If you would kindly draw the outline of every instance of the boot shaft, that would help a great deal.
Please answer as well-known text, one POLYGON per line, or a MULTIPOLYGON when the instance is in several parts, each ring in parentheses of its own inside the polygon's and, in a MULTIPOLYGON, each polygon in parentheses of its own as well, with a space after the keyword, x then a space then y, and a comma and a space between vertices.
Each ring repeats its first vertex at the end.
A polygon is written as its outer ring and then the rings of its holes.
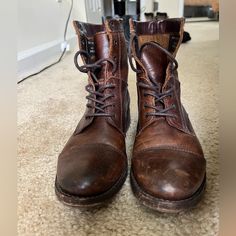
MULTIPOLYGON (((89 56, 81 55, 84 63, 93 63, 100 59, 104 58, 108 58, 112 60, 116 63, 118 67, 114 75, 127 82, 128 69, 127 58, 127 51, 125 47, 125 41, 122 20, 120 19, 109 19, 104 22, 104 24, 99 25, 81 22, 75 21, 73 22, 76 32, 78 36, 78 40, 79 48, 87 52, 89 56)), ((111 66, 107 63, 103 63, 109 65, 103 66, 104 72, 107 72, 103 74, 106 78, 112 71, 111 66)))
POLYGON ((183 33, 184 19, 182 18, 177 19, 155 20, 146 22, 142 22, 130 20, 130 30, 131 34, 130 47, 130 52, 134 58, 136 62, 137 68, 140 71, 139 76, 151 77, 160 77, 160 73, 164 78, 161 79, 165 79, 165 73, 167 69, 168 62, 166 54, 154 47, 144 47, 140 55, 140 50, 144 44, 150 42, 154 42, 158 44, 165 49, 175 57, 181 43, 183 37, 183 33))
POLYGON ((192 133, 194 132, 190 123, 187 115, 181 103, 180 94, 180 85, 177 72, 178 63, 175 59, 177 52, 182 41, 183 33, 184 19, 182 18, 176 19, 156 20, 148 22, 138 22, 130 20, 131 41, 130 42, 130 59, 132 68, 137 72, 137 83, 138 97, 139 117, 138 130, 140 130, 156 120, 164 120, 171 126, 187 133, 192 133), (136 63, 136 68, 132 63, 132 58, 134 58, 136 63))
MULTIPOLYGON (((79 66, 76 68, 84 70, 83 72, 88 72, 89 85, 92 87, 93 91, 101 91, 100 88, 105 86, 106 88, 102 91, 103 95, 103 99, 109 97, 103 101, 104 105, 100 105, 95 101, 90 102, 85 114, 86 118, 82 119, 78 128, 79 132, 92 123, 93 120, 99 116, 99 119, 106 119, 106 121, 117 128, 123 133, 127 130, 127 112, 129 104, 129 97, 127 87, 128 66, 127 61, 127 53, 125 40, 122 21, 119 19, 108 19, 103 25, 98 25, 74 21, 74 27, 78 36, 78 41, 80 49, 80 55, 85 66, 79 66), (108 116, 104 116, 101 114, 101 110, 97 109, 98 106, 103 109, 105 114, 112 114, 108 116), (100 114, 93 116, 91 114, 100 114), (110 84, 112 87, 109 88, 110 84)), ((93 99, 98 99, 99 95, 94 95, 93 99)), ((77 64, 77 57, 75 63, 77 64)))
POLYGON ((176 54, 177 51, 180 45, 183 34, 184 18, 172 18, 168 19, 162 20, 144 21, 146 22, 136 21, 130 19, 130 27, 131 37, 137 37, 139 45, 139 47, 141 47, 143 43, 150 41, 154 41, 158 43, 163 47, 169 50, 171 53, 176 54))

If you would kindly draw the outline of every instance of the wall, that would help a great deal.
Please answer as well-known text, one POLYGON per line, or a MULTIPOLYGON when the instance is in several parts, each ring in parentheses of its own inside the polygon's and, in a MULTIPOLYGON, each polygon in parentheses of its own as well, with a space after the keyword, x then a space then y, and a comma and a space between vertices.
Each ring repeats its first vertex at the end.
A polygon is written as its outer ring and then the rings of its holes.
MULTIPOLYGON (((63 40, 64 29, 70 6, 71 0, 61 0, 61 4, 56 0, 18 0, 18 30, 17 34, 18 44, 18 73, 19 77, 23 77, 27 74, 40 68, 56 58, 60 55, 60 45, 63 40)), ((74 6, 71 18, 83 21, 86 21, 85 0, 74 0, 74 6)), ((67 36, 70 39, 72 48, 75 40, 75 34, 70 20, 67 36)))

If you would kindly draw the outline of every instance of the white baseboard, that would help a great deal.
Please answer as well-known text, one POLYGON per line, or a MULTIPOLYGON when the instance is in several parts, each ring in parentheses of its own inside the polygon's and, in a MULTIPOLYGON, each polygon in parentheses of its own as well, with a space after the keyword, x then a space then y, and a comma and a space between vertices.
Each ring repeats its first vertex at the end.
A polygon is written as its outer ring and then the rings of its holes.
MULTIPOLYGON (((17 77, 18 81, 27 76, 40 70, 46 66, 56 61, 60 56, 62 52, 61 51, 61 46, 62 40, 56 40, 38 46, 24 51, 19 52, 17 55, 18 68, 17 77)), ((70 50, 74 49, 76 45, 76 36, 71 36, 67 41, 70 45, 70 50)))

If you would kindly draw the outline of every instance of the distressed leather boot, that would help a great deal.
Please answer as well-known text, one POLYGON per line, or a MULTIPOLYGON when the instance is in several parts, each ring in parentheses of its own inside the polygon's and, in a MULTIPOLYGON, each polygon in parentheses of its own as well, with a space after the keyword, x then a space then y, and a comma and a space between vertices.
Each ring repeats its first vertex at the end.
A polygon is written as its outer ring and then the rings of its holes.
POLYGON ((163 212, 178 212, 193 206, 199 201, 204 191, 206 180, 205 176, 206 168, 206 163, 202 149, 190 122, 187 114, 181 102, 180 95, 180 83, 178 79, 177 70, 178 65, 175 56, 182 40, 183 32, 184 19, 168 19, 159 21, 137 22, 130 20, 131 39, 130 50, 130 62, 133 69, 137 74, 138 105, 139 117, 136 136, 133 151, 131 173, 131 182, 133 191, 136 197, 145 205, 153 209, 163 212), (131 62, 134 58, 136 66, 131 62))
POLYGON ((112 197, 122 186, 127 176, 127 161, 125 145, 125 135, 130 123, 129 100, 129 95, 127 87, 128 64, 127 63, 127 53, 122 23, 120 20, 111 19, 100 25, 96 25, 74 21, 74 25, 78 38, 80 50, 75 55, 75 65, 80 71, 88 74, 88 84, 85 89, 90 94, 86 97, 88 101, 85 113, 74 132, 70 138, 59 156, 58 160, 56 182, 55 187, 58 198, 68 205, 77 206, 86 206, 97 205, 112 197), (84 65, 79 65, 78 58, 80 55, 84 65))

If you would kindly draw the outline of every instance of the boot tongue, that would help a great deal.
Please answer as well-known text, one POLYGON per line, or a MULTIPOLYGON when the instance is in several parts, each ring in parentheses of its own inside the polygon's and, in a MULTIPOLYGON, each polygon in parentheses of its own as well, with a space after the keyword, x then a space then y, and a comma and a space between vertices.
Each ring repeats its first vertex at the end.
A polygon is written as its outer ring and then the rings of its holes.
POLYGON ((96 34, 95 34, 94 38, 95 48, 95 52, 96 60, 102 59, 104 58, 108 58, 109 56, 109 44, 108 37, 106 33, 107 32, 100 32, 96 34))
MULTIPOLYGON (((94 38, 95 50, 95 55, 96 61, 100 59, 108 58, 109 56, 109 44, 108 37, 106 33, 107 32, 100 32, 96 34, 95 34, 94 38)), ((106 62, 103 62, 103 66, 102 67, 98 73, 97 75, 98 79, 103 78, 105 78, 105 68, 106 62)))
MULTIPOLYGON (((157 90, 161 93, 162 87, 165 81, 167 64, 168 64, 167 57, 165 53, 163 52, 157 47, 153 45, 147 45, 142 48, 141 53, 141 60, 148 73, 150 81, 158 86, 157 90)), ((162 102, 155 102, 155 106, 160 109, 163 109, 164 107, 162 102)))
POLYGON ((159 48, 152 45, 147 45, 143 47, 141 52, 140 55, 141 62, 142 62, 144 66, 147 70, 151 81, 155 83, 156 84, 160 84, 158 85, 162 86, 165 80, 166 72, 166 70, 168 63, 166 54, 159 49, 159 48))

